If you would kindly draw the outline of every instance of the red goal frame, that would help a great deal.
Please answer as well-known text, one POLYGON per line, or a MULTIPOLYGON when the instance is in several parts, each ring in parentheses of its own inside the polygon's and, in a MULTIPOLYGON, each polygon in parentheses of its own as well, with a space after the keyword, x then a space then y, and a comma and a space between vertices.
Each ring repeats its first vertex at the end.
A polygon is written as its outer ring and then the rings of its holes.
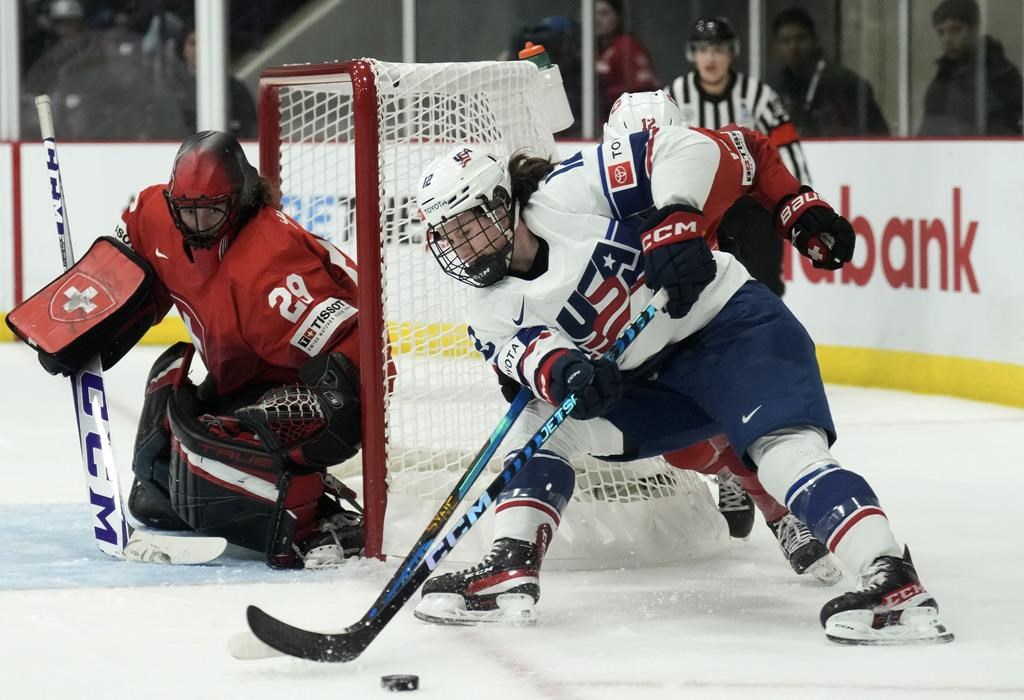
POLYGON ((348 81, 352 88, 354 131, 356 217, 355 222, 358 281, 359 339, 362 419, 363 502, 366 531, 365 553, 367 557, 382 558, 383 525, 387 505, 386 464, 387 458, 385 396, 385 325, 383 321, 381 215, 378 162, 379 156, 377 89, 372 68, 366 60, 284 66, 268 68, 261 74, 258 92, 259 155, 261 173, 277 186, 281 186, 281 135, 279 118, 280 88, 311 84, 348 81))

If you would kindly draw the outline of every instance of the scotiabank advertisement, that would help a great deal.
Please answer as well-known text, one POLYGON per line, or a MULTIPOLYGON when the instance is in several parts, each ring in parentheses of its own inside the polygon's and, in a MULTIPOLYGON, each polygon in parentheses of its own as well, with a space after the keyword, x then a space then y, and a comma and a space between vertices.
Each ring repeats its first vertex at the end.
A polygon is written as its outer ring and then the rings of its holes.
MULTIPOLYGON (((1016 166, 1024 156, 1024 143, 1013 141, 823 141, 804 144, 815 188, 851 222, 858 235, 854 261, 839 272, 818 271, 786 245, 787 303, 815 338, 826 380, 933 392, 1024 405, 1024 325, 1018 321, 1024 302, 1024 284, 1016 270, 1024 258, 1024 238, 1019 220, 1024 196, 1024 175, 1016 166)), ((61 271, 41 146, 0 144, 0 311, 9 311, 18 292, 27 297, 61 271), (15 204, 14 178, 20 179, 20 209, 15 204), (21 241, 20 266, 15 259, 16 239, 21 241)), ((59 150, 75 251, 80 255, 95 236, 108 234, 119 212, 137 189, 166 179, 178 144, 65 144, 59 150)), ((334 228, 328 219, 346 215, 325 205, 307 222, 302 207, 289 207, 289 213, 317 232, 334 228)), ((323 192, 299 193, 298 201, 347 203, 351 197, 325 182, 323 192)), ((568 157, 581 144, 562 142, 558 151, 568 157)), ((245 144, 251 159, 256 160, 255 143, 245 144)))
POLYGON ((858 236, 854 262, 835 272, 815 270, 808 260, 787 248, 787 302, 821 343, 950 355, 1014 363, 1024 362, 1024 330, 1012 320, 1024 299, 1024 284, 1014 272, 1024 245, 1013 203, 1020 200, 1024 176, 1010 164, 1024 153, 1023 144, 1004 142, 885 142, 849 143, 823 142, 806 145, 815 186, 852 224, 858 236))

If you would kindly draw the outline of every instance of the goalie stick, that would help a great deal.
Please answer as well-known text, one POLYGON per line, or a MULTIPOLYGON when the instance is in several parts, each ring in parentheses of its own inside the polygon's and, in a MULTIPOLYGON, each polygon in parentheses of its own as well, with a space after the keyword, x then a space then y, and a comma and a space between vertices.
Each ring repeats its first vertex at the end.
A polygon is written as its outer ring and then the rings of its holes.
MULTIPOLYGON (((93 516, 93 535, 98 548, 104 553, 115 558, 143 562, 182 564, 198 564, 208 562, 222 554, 228 543, 222 538, 168 536, 156 535, 134 530, 126 521, 117 470, 109 437, 109 415, 101 362, 97 355, 70 378, 76 412, 76 420, 88 494, 93 516)), ((54 217, 64 270, 68 270, 75 262, 56 147, 56 142, 49 96, 42 95, 35 99, 46 157, 54 217)))
MULTIPOLYGON (((252 632, 260 642, 287 655, 322 662, 348 662, 358 657, 419 588, 432 572, 496 499, 502 490, 521 470, 568 416, 576 404, 575 394, 570 394, 531 438, 507 463, 502 471, 433 549, 428 550, 433 543, 429 533, 438 519, 449 517, 448 498, 380 596, 358 622, 337 633, 320 633, 299 628, 286 623, 251 605, 247 609, 247 621, 252 632)), ((667 301, 667 293, 660 289, 650 303, 624 331, 603 358, 616 362, 667 301)), ((251 658, 258 658, 260 646, 240 644, 237 636, 232 642, 232 649, 253 651, 251 658)), ((474 462, 466 476, 477 466, 474 462)), ((523 398, 525 388, 516 399, 523 398)))

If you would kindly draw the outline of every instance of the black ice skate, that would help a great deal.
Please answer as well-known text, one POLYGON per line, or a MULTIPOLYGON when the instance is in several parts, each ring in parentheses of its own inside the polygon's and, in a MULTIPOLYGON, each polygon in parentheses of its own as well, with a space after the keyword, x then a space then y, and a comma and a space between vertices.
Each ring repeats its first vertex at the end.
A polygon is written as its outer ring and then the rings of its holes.
POLYGON ((296 545, 302 559, 304 568, 316 569, 340 566, 346 558, 362 556, 365 542, 365 532, 362 514, 342 509, 341 511, 319 520, 315 531, 296 545))
POLYGON ((737 480, 731 475, 717 477, 719 490, 718 497, 718 507, 728 526, 730 537, 742 539, 748 537, 752 530, 754 522, 754 506, 753 501, 737 480))
POLYGON ((862 576, 857 590, 843 594, 829 602, 822 609, 820 619, 830 640, 839 643, 859 645, 890 645, 920 643, 941 643, 953 641, 954 636, 938 619, 938 607, 936 602, 922 586, 910 559, 909 552, 905 550, 903 558, 887 556, 877 558, 862 576))
POLYGON ((128 508, 131 515, 143 526, 159 530, 172 531, 184 531, 192 529, 175 512, 171 505, 169 496, 163 493, 152 483, 141 482, 136 477, 133 481, 128 500, 128 508))
POLYGON ((439 624, 462 625, 496 622, 527 624, 535 623, 534 608, 540 596, 539 571, 548 536, 540 538, 542 544, 504 537, 494 542, 491 552, 477 565, 461 571, 442 575, 428 580, 423 586, 422 599, 413 613, 420 620, 439 624))
POLYGON ((788 514, 773 523, 766 523, 777 539, 781 551, 797 574, 808 574, 827 585, 835 584, 843 575, 825 546, 815 539, 807 527, 792 514, 788 514))

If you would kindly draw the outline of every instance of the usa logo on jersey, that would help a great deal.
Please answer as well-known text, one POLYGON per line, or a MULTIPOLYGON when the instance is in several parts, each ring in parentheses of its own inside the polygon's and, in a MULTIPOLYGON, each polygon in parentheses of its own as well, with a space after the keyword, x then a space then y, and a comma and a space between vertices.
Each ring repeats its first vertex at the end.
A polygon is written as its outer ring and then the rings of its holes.
POLYGON ((633 284, 637 281, 640 253, 636 248, 611 240, 605 240, 597 243, 577 286, 558 315, 557 322, 574 343, 595 355, 600 354, 608 350, 632 318, 630 299, 633 284))
POLYGON ((470 148, 465 148, 453 156, 453 160, 462 167, 465 168, 472 159, 472 152, 470 148))

